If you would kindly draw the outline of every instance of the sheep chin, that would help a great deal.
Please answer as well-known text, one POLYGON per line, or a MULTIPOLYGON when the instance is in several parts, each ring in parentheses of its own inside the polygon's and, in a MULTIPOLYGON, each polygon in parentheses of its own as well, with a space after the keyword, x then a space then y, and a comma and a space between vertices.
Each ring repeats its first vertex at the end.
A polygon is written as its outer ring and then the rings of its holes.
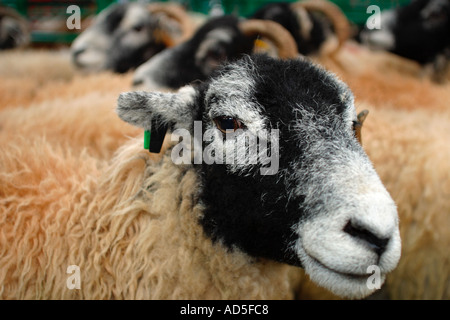
POLYGON ((380 256, 365 242, 354 238, 342 232, 342 226, 326 225, 319 219, 315 223, 303 222, 298 228, 298 239, 292 247, 306 272, 313 282, 344 298, 359 299, 366 297, 379 289, 384 282, 387 274, 395 268, 400 258, 401 245, 398 229, 394 232, 384 252, 380 256), (326 227, 328 233, 325 236, 318 226, 326 227))
MULTIPOLYGON (((382 248, 376 246, 376 242, 371 243, 367 240, 354 235, 346 230, 350 215, 342 214, 331 223, 328 215, 316 217, 302 222, 296 227, 298 236, 293 248, 305 271, 316 284, 326 288, 335 294, 345 298, 358 299, 366 297, 381 287, 385 280, 386 275, 396 267, 400 258, 401 244, 398 228, 388 232, 389 240, 382 248)), ((382 230, 389 230, 390 223, 382 230)), ((383 216, 384 223, 389 219, 383 216)), ((396 227, 394 220, 391 224, 396 227)), ((378 230, 378 235, 382 231, 378 230)))
POLYGON ((85 71, 92 72, 97 72, 103 70, 105 67, 104 63, 105 59, 105 55, 101 52, 96 50, 90 49, 91 50, 87 50, 79 55, 75 58, 74 59, 74 63, 80 68, 85 71))
MULTIPOLYGON (((369 273, 365 275, 360 274, 342 273, 326 266, 305 252, 301 257, 302 263, 306 272, 314 283, 329 290, 333 293, 341 297, 351 299, 362 299, 370 295, 380 288, 368 285, 371 274, 369 273)), ((386 273, 380 273, 379 278, 379 285, 381 286, 384 282, 386 278, 386 273)))

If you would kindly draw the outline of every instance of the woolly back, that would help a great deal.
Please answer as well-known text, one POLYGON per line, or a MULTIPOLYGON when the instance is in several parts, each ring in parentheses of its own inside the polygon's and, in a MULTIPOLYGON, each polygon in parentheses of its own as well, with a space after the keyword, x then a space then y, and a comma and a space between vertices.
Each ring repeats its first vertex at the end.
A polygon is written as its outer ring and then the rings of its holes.
MULTIPOLYGON (((31 179, 35 170, 29 170, 28 185, 12 199, 13 190, 2 188, 2 209, 1 213, 2 229, 1 249, 8 251, 0 256, 0 296, 5 299, 186 299, 260 298, 283 299, 293 297, 292 268, 275 262, 254 260, 238 251, 230 253, 219 244, 214 245, 204 235, 198 221, 203 209, 197 198, 199 188, 197 176, 191 167, 173 165, 169 150, 155 156, 142 149, 142 140, 132 140, 118 151, 115 157, 100 173, 93 168, 74 160, 72 167, 67 154, 56 154, 44 143, 32 147, 27 151, 40 157, 29 157, 30 161, 47 168, 41 176, 31 179), (79 267, 80 289, 70 289, 68 285, 72 275, 68 270, 69 265, 79 267), (66 164, 63 177, 53 174, 63 163, 66 164), (42 189, 52 181, 51 190, 42 189)), ((10 177, 2 170, 2 183, 12 176, 19 176, 24 173, 10 165, 10 177)))

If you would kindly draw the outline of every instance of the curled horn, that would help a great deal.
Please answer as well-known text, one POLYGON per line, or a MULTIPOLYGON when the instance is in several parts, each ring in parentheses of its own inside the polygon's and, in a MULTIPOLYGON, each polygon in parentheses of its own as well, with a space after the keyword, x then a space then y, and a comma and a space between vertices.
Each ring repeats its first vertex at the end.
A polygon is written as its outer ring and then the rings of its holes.
POLYGON ((239 27, 243 34, 247 36, 255 36, 259 35, 266 38, 274 43, 277 48, 279 58, 286 59, 295 58, 299 56, 296 43, 295 41, 289 32, 279 24, 275 22, 267 20, 251 19, 240 22, 239 27))
POLYGON ((303 9, 307 11, 318 11, 323 13, 330 20, 334 27, 335 32, 338 40, 338 46, 330 53, 332 54, 336 53, 347 39, 349 39, 351 32, 349 21, 339 7, 333 3, 329 1, 323 0, 304 0, 306 1, 301 1, 291 4, 291 8, 294 10, 300 9, 301 10, 303 9))
POLYGON ((185 10, 182 6, 174 3, 150 3, 147 7, 149 11, 153 14, 157 14, 161 13, 174 20, 180 25, 181 32, 181 36, 175 37, 165 30, 163 28, 156 30, 155 34, 167 47, 171 47, 187 40, 193 35, 194 31, 193 24, 190 19, 185 10))
POLYGON ((15 39, 17 44, 17 47, 23 47, 27 45, 30 41, 30 33, 29 26, 27 20, 14 10, 14 9, 7 7, 0 6, 0 18, 7 17, 9 17, 15 19, 19 23, 21 31, 22 31, 23 35, 24 36, 19 39, 15 39))

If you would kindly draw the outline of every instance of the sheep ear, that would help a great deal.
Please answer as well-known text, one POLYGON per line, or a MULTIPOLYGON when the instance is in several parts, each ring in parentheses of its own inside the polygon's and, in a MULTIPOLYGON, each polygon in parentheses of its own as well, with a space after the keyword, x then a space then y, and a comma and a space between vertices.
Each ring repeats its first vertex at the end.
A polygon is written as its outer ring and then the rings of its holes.
POLYGON ((188 86, 181 88, 177 93, 171 93, 149 92, 139 91, 122 93, 119 97, 116 111, 119 117, 124 121, 147 130, 155 129, 155 126, 164 126, 174 128, 184 128, 189 129, 193 127, 193 121, 195 117, 195 110, 194 105, 197 92, 192 86, 188 86))
POLYGON ((357 116, 357 121, 354 122, 353 127, 355 135, 360 144, 362 145, 362 141, 361 132, 362 126, 369 112, 368 110, 362 110, 357 116))
POLYGON ((119 117, 123 120, 135 126, 141 127, 145 130, 144 143, 144 148, 153 153, 159 153, 161 149, 167 129, 169 128, 184 128, 191 131, 195 117, 195 111, 194 104, 197 91, 192 87, 188 86, 181 89, 176 93, 154 93, 141 91, 122 93, 118 99, 117 112, 119 117))

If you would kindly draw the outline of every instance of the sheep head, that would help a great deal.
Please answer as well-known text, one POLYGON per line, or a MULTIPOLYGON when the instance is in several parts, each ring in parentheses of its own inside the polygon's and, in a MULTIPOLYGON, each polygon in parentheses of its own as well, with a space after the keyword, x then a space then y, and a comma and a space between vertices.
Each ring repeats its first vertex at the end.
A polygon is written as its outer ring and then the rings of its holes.
POLYGON ((295 42, 288 32, 278 24, 272 21, 250 20, 241 21, 233 16, 222 16, 216 18, 212 18, 199 29, 190 40, 156 55, 136 70, 133 81, 135 88, 149 89, 162 88, 178 88, 196 80, 206 80, 223 62, 236 60, 245 54, 250 54, 254 48, 255 39, 259 37, 267 38, 277 49, 277 55, 281 58, 290 58, 298 56, 295 42))
POLYGON ((396 206, 380 180, 357 138, 354 124, 358 122, 351 92, 347 86, 331 74, 310 62, 301 59, 283 60, 255 54, 223 66, 212 79, 197 86, 185 86, 175 93, 130 92, 121 94, 118 100, 117 112, 121 119, 138 127, 154 130, 151 126, 167 126, 172 132, 172 138, 177 144, 165 151, 170 153, 175 164, 187 165, 197 172, 201 181, 200 200, 206 208, 198 221, 205 233, 214 243, 227 246, 230 251, 245 252, 252 260, 269 259, 302 267, 313 281, 339 295, 351 298, 362 298, 376 290, 368 284, 368 267, 373 266, 379 269, 380 284, 384 281, 386 274, 394 269, 400 257, 401 246, 396 206))
POLYGON ((107 70, 122 73, 135 68, 163 49, 173 46, 191 36, 193 32, 190 21, 184 9, 175 4, 152 3, 148 5, 133 3, 127 3, 113 4, 101 12, 95 19, 92 25, 85 30, 76 38, 71 47, 73 61, 81 70, 92 72, 107 70))

